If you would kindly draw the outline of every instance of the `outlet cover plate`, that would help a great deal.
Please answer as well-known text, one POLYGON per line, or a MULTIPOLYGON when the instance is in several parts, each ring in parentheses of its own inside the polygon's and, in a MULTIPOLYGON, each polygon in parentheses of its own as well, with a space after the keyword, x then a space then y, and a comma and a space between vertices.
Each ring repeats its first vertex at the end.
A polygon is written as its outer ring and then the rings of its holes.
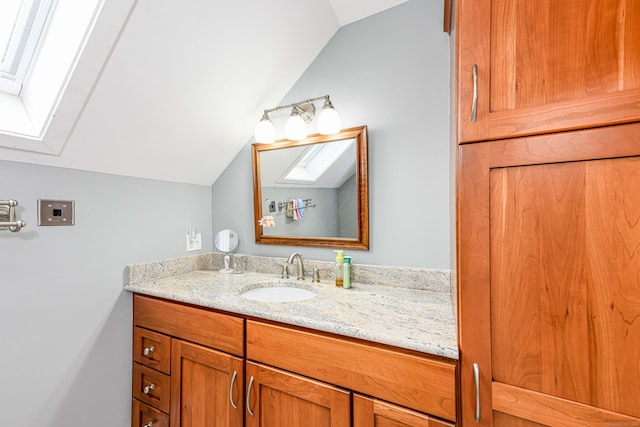
POLYGON ((69 226, 75 224, 75 202, 71 200, 58 200, 38 199, 38 226, 69 226))
POLYGON ((202 237, 201 233, 197 233, 196 235, 195 233, 195 238, 191 239, 189 235, 186 236, 186 248, 187 252, 199 250, 203 249, 202 248, 202 237))

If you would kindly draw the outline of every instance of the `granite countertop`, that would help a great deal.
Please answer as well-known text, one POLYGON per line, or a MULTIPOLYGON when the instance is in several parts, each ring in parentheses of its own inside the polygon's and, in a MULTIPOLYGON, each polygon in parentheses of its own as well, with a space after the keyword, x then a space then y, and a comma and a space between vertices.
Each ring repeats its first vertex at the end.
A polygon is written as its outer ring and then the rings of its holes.
POLYGON ((250 272, 239 274, 222 274, 215 270, 195 270, 161 278, 139 281, 125 284, 125 291, 168 299, 308 328, 366 340, 454 359, 458 358, 456 326, 450 293, 364 283, 354 283, 351 289, 341 289, 328 280, 314 284, 310 280, 298 281, 294 278, 284 280, 273 274, 250 272), (254 301, 239 296, 245 291, 257 287, 260 282, 267 282, 271 286, 279 286, 283 281, 318 293, 314 298, 299 302, 269 303, 254 301))

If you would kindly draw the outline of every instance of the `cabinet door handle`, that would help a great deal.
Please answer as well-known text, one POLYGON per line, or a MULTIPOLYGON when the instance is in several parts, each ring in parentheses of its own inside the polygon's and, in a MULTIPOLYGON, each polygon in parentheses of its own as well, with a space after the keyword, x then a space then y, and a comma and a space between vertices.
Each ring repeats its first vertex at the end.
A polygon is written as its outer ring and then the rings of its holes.
POLYGON ((473 84, 473 98, 472 105, 471 122, 476 122, 477 118, 477 113, 478 91, 478 82, 477 65, 473 64, 472 68, 473 84))
POLYGON ((477 363, 473 363, 473 370, 475 386, 476 396, 476 402, 475 415, 474 417, 476 422, 479 423, 481 418, 480 409, 480 375, 479 366, 477 363))
POLYGON ((148 356, 155 351, 155 350, 154 346, 149 346, 151 347, 148 347, 143 350, 143 354, 144 356, 148 356))
POLYGON ((247 410, 251 416, 254 416, 254 412, 252 410, 250 406, 250 397, 254 379, 253 375, 252 377, 251 375, 250 380, 247 388, 246 405, 247 410))
POLYGON ((155 385, 153 384, 151 384, 143 388, 143 394, 147 395, 151 394, 149 393, 155 389, 155 385))
POLYGON ((148 422, 148 423, 143 426, 144 427, 151 427, 153 426, 153 422, 151 421, 148 422))
POLYGON ((232 406, 234 409, 238 409, 238 405, 234 402, 233 397, 233 389, 234 389, 237 376, 237 371, 234 371, 230 384, 229 392, 229 396, 230 402, 232 406))

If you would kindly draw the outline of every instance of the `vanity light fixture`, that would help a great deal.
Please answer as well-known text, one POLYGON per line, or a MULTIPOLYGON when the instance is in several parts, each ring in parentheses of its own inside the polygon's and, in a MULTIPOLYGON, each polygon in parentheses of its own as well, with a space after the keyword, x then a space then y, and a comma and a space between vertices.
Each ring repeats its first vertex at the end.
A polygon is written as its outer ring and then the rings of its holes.
POLYGON ((276 140, 276 131, 274 126, 269 117, 270 113, 281 110, 291 108, 290 116, 285 126, 285 135, 288 140, 302 140, 306 138, 308 133, 307 128, 307 124, 313 120, 316 110, 314 102, 324 99, 324 104, 318 119, 318 133, 326 135, 331 135, 339 132, 341 128, 341 121, 331 102, 329 95, 314 98, 299 102, 264 110, 264 113, 259 122, 256 126, 254 135, 257 142, 270 144, 276 140))

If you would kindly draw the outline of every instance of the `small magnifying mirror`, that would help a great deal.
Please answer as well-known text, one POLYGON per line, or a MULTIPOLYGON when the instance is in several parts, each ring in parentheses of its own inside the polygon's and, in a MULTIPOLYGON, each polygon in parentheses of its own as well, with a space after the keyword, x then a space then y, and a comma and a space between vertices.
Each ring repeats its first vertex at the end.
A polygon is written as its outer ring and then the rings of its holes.
POLYGON ((224 274, 234 273, 236 271, 230 267, 230 257, 229 252, 232 252, 237 247, 238 243, 238 235, 234 231, 229 229, 225 229, 218 232, 215 238, 215 245, 217 249, 221 252, 225 253, 224 258, 224 268, 218 271, 224 274))

